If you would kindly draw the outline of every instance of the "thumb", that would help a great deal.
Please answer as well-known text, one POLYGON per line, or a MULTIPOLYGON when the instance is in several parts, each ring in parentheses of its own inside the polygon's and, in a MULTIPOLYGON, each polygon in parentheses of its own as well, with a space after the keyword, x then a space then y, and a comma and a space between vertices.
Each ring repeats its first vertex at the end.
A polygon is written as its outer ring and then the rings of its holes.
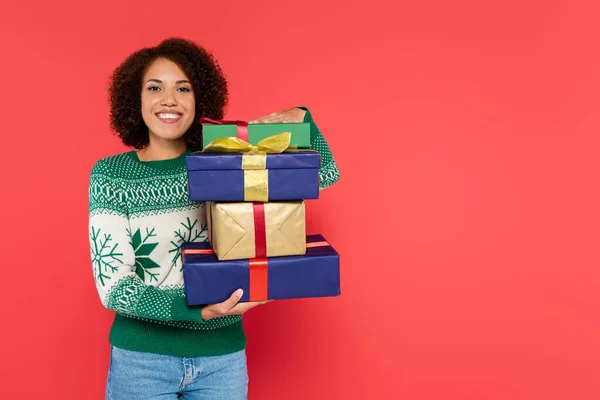
POLYGON ((224 302, 223 303, 227 310, 229 310, 235 306, 239 301, 243 295, 243 291, 240 287, 240 289, 238 289, 224 302))

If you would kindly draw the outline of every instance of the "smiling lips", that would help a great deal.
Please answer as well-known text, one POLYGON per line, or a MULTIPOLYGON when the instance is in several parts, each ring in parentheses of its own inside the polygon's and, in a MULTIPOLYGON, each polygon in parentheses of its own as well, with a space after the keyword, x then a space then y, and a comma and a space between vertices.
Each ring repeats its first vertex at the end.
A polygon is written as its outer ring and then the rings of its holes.
POLYGON ((164 123, 171 124, 176 123, 182 118, 182 114, 177 112, 173 112, 172 111, 168 112, 162 112, 156 113, 157 118, 162 122, 164 123))

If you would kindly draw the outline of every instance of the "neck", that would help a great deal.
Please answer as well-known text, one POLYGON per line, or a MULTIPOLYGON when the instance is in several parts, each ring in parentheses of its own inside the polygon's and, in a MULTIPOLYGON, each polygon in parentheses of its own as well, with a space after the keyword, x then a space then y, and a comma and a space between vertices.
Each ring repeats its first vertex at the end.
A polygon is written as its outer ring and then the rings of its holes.
POLYGON ((167 140, 159 138, 155 138, 151 134, 148 146, 142 149, 137 152, 139 158, 143 161, 157 161, 173 159, 178 157, 186 151, 186 145, 184 141, 180 139, 176 140, 167 140))

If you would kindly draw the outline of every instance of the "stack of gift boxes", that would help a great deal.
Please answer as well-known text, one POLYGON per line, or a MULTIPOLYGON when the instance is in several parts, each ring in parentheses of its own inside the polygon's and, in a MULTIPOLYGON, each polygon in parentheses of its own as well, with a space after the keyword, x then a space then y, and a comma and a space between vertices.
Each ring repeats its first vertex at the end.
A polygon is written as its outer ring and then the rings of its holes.
POLYGON ((185 243, 182 250, 184 282, 188 305, 202 305, 224 302, 239 287, 245 291, 240 301, 247 301, 336 296, 340 294, 339 255, 321 235, 306 235, 305 199, 317 199, 319 195, 319 170, 321 159, 318 152, 310 150, 310 127, 309 123, 249 124, 239 121, 203 120, 203 151, 188 154, 186 161, 189 195, 191 201, 205 201, 209 238, 209 243, 185 243))

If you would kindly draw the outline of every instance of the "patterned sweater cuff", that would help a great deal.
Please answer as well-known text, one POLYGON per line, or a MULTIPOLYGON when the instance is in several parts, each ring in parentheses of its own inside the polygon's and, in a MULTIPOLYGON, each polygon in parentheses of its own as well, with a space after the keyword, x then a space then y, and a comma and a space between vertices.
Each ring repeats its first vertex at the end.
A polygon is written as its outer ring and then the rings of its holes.
POLYGON ((303 123, 310 123, 311 135, 311 146, 321 154, 322 162, 319 172, 320 190, 330 187, 339 181, 340 175, 337 165, 329 147, 323 135, 314 121, 310 111, 307 107, 303 106, 295 107, 306 111, 303 123))
POLYGON ((202 307, 197 306, 189 307, 186 303, 185 297, 180 296, 176 296, 173 300, 171 307, 171 314, 174 320, 185 321, 189 321, 203 324, 207 322, 202 319, 202 307))

